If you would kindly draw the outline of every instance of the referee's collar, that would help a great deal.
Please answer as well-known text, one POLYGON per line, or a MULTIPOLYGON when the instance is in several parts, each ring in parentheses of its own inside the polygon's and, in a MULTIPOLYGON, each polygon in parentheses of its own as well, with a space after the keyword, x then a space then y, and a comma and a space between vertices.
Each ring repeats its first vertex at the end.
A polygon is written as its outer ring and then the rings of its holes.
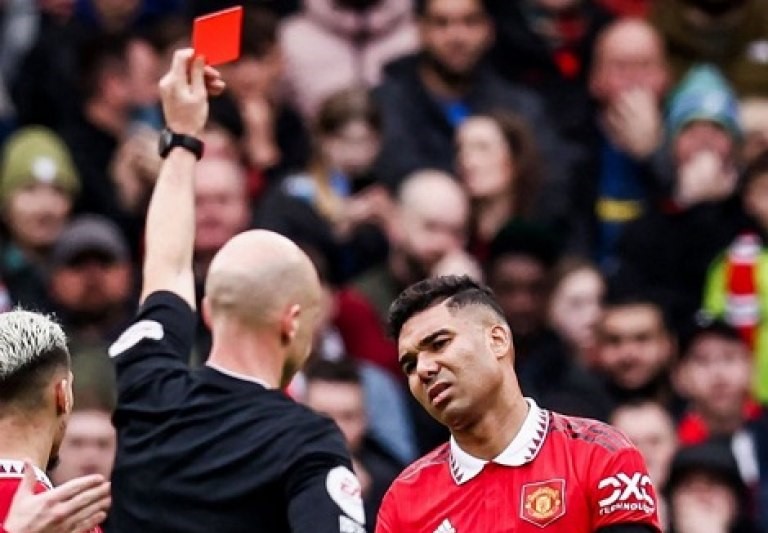
MULTIPOLYGON (((549 419, 548 411, 541 408, 530 398, 526 398, 529 408, 528 413, 518 433, 510 443, 492 462, 511 467, 521 466, 533 460, 540 450, 547 434, 549 419)), ((456 484, 460 485, 469 481, 478 475, 489 461, 477 458, 462 450, 452 436, 450 442, 450 469, 452 477, 456 484)))
MULTIPOLYGON (((24 475, 24 461, 5 459, 0 459, 0 479, 21 479, 24 475)), ((45 472, 33 464, 37 481, 41 483, 50 490, 54 487, 45 472)))

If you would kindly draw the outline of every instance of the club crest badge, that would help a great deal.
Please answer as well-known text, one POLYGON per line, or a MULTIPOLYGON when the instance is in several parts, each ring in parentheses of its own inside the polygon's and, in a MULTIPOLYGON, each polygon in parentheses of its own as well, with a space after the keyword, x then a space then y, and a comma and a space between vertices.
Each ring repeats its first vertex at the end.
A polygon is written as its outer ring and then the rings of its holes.
POLYGON ((550 524, 565 514, 565 479, 555 479, 527 484, 522 487, 520 516, 524 520, 542 528, 550 524))

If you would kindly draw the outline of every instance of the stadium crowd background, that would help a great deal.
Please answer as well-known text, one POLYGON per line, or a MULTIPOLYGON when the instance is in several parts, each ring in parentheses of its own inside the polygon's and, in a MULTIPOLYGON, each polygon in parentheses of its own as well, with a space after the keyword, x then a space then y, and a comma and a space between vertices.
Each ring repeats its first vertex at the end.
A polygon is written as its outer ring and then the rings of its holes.
MULTIPOLYGON (((249 227, 273 228, 294 240, 313 257, 326 289, 325 320, 309 365, 287 392, 336 420, 348 441, 364 491, 370 527, 382 494, 403 466, 448 437, 410 398, 385 324, 388 305, 402 288, 426 276, 467 272, 495 290, 515 336, 516 366, 524 392, 549 409, 611 421, 638 444, 665 502, 660 511, 673 532, 768 531, 768 294, 768 4, 763 0, 324 0, 0 0, 0 201, 3 216, 0 249, 0 305, 54 312, 69 334, 75 369, 77 405, 53 480, 58 483, 87 472, 109 473, 115 441, 109 418, 114 399, 113 373, 105 353, 135 312, 144 215, 160 162, 155 145, 162 122, 156 87, 173 50, 188 43, 192 17, 235 4, 246 6, 241 59, 221 69, 230 89, 213 102, 204 158, 197 168, 195 270, 201 284, 212 256, 232 235, 249 227)), ((191 365, 205 362, 210 339, 201 322, 191 365)))

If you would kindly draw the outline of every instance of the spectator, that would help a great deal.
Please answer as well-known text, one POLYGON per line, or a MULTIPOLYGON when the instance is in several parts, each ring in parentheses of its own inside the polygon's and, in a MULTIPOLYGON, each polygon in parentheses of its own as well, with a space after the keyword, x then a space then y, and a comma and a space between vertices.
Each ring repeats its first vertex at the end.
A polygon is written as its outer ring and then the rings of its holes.
POLYGON ((687 410, 678 427, 678 435, 681 443, 685 445, 699 444, 711 437, 724 439, 730 442, 743 479, 750 486, 756 485, 759 479, 759 467, 757 450, 758 438, 755 434, 753 422, 760 417, 760 408, 749 402, 750 379, 753 367, 749 351, 737 330, 720 321, 698 318, 681 335, 680 351, 681 357, 674 374, 675 384, 681 396, 688 400, 687 410))
MULTIPOLYGON (((666 485, 669 474, 672 459, 678 447, 674 422, 670 414, 664 406, 652 400, 640 400, 619 405, 612 413, 610 423, 627 436, 640 451, 647 466, 650 479, 655 487, 661 488, 666 485)), ((658 509, 663 530, 667 532, 669 525, 669 520, 666 500, 660 496, 658 509)))
POLYGON ((768 402, 768 334, 766 330, 768 323, 759 310, 768 297, 761 279, 766 267, 766 241, 768 231, 768 151, 754 160, 744 173, 740 188, 741 204, 747 218, 744 227, 728 247, 717 256, 709 268, 703 293, 703 308, 713 316, 726 321, 738 330, 749 349, 754 355, 754 361, 752 381, 754 398, 763 403, 768 402))
POLYGON ((310 119, 315 115, 322 101, 332 94, 348 87, 373 87, 380 81, 382 67, 390 61, 415 50, 418 45, 417 31, 413 18, 412 0, 305 0, 303 11, 284 21, 282 25, 280 39, 284 51, 287 66, 286 79, 291 98, 303 115, 310 119))
POLYGON ((651 290, 669 312, 674 327, 685 323, 699 307, 708 267, 715 258, 734 238, 741 224, 740 208, 735 193, 737 177, 740 130, 735 96, 718 71, 710 66, 700 66, 693 69, 671 97, 667 120, 667 128, 670 141, 669 151, 674 171, 671 199, 654 209, 649 209, 643 216, 627 226, 617 246, 618 259, 614 279, 622 286, 633 286, 641 290, 651 290))
POLYGON ((542 214, 537 207, 537 200, 543 192, 540 186, 540 162, 527 125, 518 117, 505 111, 470 116, 457 130, 457 164, 458 174, 472 202, 470 249, 481 261, 487 254, 487 247, 494 236, 509 219, 528 219, 542 214))
POLYGON ((13 0, 17 5, 22 3, 29 16, 32 9, 35 17, 34 29, 25 28, 23 24, 15 24, 13 34, 17 32, 32 40, 29 50, 18 59, 17 70, 13 78, 7 79, 18 122, 22 125, 44 125, 57 131, 72 119, 79 104, 78 91, 77 52, 79 44, 90 32, 85 32, 72 20, 76 0, 47 0, 36 2, 28 2, 24 0, 13 0))
POLYGON ((616 406, 628 401, 644 399, 653 400, 668 408, 673 408, 674 398, 669 375, 675 352, 675 342, 663 308, 650 296, 613 289, 605 298, 603 312, 597 328, 598 334, 596 366, 604 379, 607 391, 616 406))
POLYGON ((594 0, 522 0, 511 2, 504 0, 488 0, 489 11, 496 25, 497 38, 491 56, 494 65, 506 79, 528 87, 542 98, 560 136, 574 153, 570 156, 577 161, 588 155, 578 151, 589 131, 595 110, 590 100, 587 87, 595 40, 601 28, 611 20, 609 16, 594 0))
POLYGON ((605 280, 596 266, 588 261, 575 257, 565 257, 555 266, 552 273, 551 291, 548 304, 548 317, 549 325, 567 345, 571 354, 583 368, 588 369, 594 367, 596 346, 597 324, 600 318, 605 287, 605 280))
POLYGON ((382 324, 386 323, 389 307, 399 292, 410 283, 430 276, 442 268, 441 263, 451 261, 452 256, 466 256, 463 247, 466 242, 469 207, 467 196, 452 176, 438 171, 426 170, 411 174, 403 183, 398 193, 396 209, 389 233, 390 250, 387 260, 377 265, 354 280, 354 286, 364 295, 377 311, 382 324))
MULTIPOLYGON (((92 39, 82 48, 80 59, 80 86, 83 98, 83 104, 80 115, 63 129, 63 137, 72 151, 74 160, 82 179, 83 191, 76 206, 76 211, 103 215, 117 223, 132 246, 138 245, 141 228, 140 213, 127 211, 120 203, 117 183, 111 178, 110 167, 115 156, 125 156, 119 149, 121 142, 128 139, 133 98, 126 54, 127 40, 122 37, 101 36, 92 39)), ((147 155, 156 159, 155 149, 147 155)), ((147 143, 143 143, 141 147, 148 151, 147 143)))
MULTIPOLYGON (((3 243, 0 267, 0 276, 7 285, 11 301, 32 308, 44 309, 50 306, 45 282, 52 248, 67 222, 72 205, 80 187, 80 182, 68 149, 61 139, 48 129, 41 127, 27 127, 16 132, 4 146, 0 171, 0 196, 7 233, 7 240, 3 243)), ((7 310, 9 302, 5 301, 0 306, 7 310)))
MULTIPOLYGON (((9 533, 25 533, 31 529, 11 527, 9 513, 16 490, 40 493, 54 488, 43 470, 56 462, 73 404, 72 375, 64 331, 47 316, 27 311, 15 310, 0 315, 0 424, 0 525, 9 533)), ((102 476, 89 477, 77 492, 81 504, 59 509, 59 522, 69 522, 66 532, 89 530, 105 519, 110 504, 109 485, 102 476)), ((97 526, 91 533, 101 533, 97 526)))
POLYGON ((607 420, 610 405, 599 392, 599 383, 573 356, 564 340, 554 333, 547 323, 547 309, 552 269, 557 261, 559 250, 551 234, 536 225, 513 222, 504 226, 491 243, 489 258, 484 266, 489 286, 494 292, 515 340, 515 369, 522 388, 528 395, 547 408, 558 409, 568 414, 607 420))
POLYGON ((382 230, 386 229, 391 210, 390 196, 373 172, 372 166, 380 149, 381 117, 379 110, 367 91, 360 89, 349 89, 331 96, 323 105, 316 119, 314 137, 316 149, 313 160, 305 173, 288 176, 274 187, 261 204, 257 216, 257 226, 291 235, 302 234, 311 235, 338 248, 338 255, 334 259, 339 278, 335 281, 347 279, 376 263, 386 255, 386 239, 382 230))
POLYGON ((662 105, 669 79, 663 42, 655 30, 647 22, 636 19, 625 19, 613 23, 602 30, 596 42, 589 84, 590 93, 597 105, 593 122, 593 133, 581 142, 589 155, 573 184, 574 208, 579 221, 572 238, 574 246, 596 258, 603 270, 610 271, 615 265, 616 244, 625 225, 636 219, 661 196, 663 180, 655 176, 664 140, 662 105))
POLYGON ((367 436, 366 401, 362 384, 362 377, 352 359, 342 359, 335 361, 317 359, 308 364, 305 372, 306 382, 306 396, 305 403, 314 410, 333 419, 342 431, 351 452, 355 471, 361 482, 366 515, 372 518, 366 523, 366 531, 373 533, 376 525, 375 520, 382 499, 386 491, 405 465, 391 456, 374 441, 367 436))
POLYGON ((740 119, 743 130, 743 142, 742 153, 740 158, 743 164, 748 165, 754 161, 761 153, 768 150, 768 98, 749 98, 741 101, 739 106, 740 110, 740 119))
POLYGON ((768 61, 765 38, 768 25, 768 4, 760 0, 671 0, 667 2, 656 2, 651 18, 667 43, 671 65, 675 77, 678 81, 697 63, 711 63, 717 66, 741 96, 764 95, 768 89, 768 61))
POLYGON ((756 533, 760 530, 749 517, 748 507, 750 499, 748 490, 740 477, 738 467, 730 450, 726 443, 719 441, 710 441, 701 444, 681 448, 673 458, 668 482, 665 488, 671 521, 670 533, 698 533, 704 531, 715 533, 756 533))
POLYGON ((111 475, 116 449, 116 433, 111 421, 113 407, 112 403, 89 401, 84 401, 82 395, 78 395, 78 401, 70 417, 59 452, 59 460, 51 472, 51 479, 57 486, 77 477, 93 474, 98 474, 108 479, 111 475))
MULTIPOLYGON (((540 100, 528 90, 504 81, 482 60, 493 41, 493 27, 481 0, 425 0, 419 2, 417 11, 421 40, 421 51, 392 63, 386 68, 384 78, 376 93, 384 119, 384 145, 379 161, 380 176, 390 184, 397 185, 412 171, 430 167, 452 173, 455 162, 455 129, 469 116, 502 109, 519 114, 529 125, 533 125, 536 143, 548 164, 543 177, 544 185, 552 191, 546 198, 561 202, 560 191, 566 180, 566 171, 560 165, 565 158, 553 128, 540 100)), ((548 212, 560 213, 562 205, 548 207, 548 212)))
POLYGON ((134 287, 133 267, 127 244, 119 229, 108 219, 95 215, 82 215, 77 217, 62 231, 53 248, 51 255, 51 268, 49 288, 54 310, 70 336, 70 344, 75 354, 88 349, 104 354, 108 345, 114 342, 133 317, 134 287))
POLYGON ((239 139, 241 152, 249 171, 249 193, 254 199, 268 186, 286 174, 303 170, 308 162, 311 149, 309 135, 300 116, 281 93, 284 77, 285 64, 283 45, 278 38, 279 22, 275 15, 265 8, 245 8, 240 58, 233 63, 222 66, 222 73, 229 86, 229 92, 212 103, 213 118, 229 128, 239 139))

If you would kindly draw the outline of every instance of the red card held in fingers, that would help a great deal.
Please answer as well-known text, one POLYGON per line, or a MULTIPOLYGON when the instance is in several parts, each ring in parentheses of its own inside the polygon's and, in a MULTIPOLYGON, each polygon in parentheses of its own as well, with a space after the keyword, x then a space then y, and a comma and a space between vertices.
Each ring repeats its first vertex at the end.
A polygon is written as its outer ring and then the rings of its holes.
POLYGON ((196 56, 204 56, 207 64, 213 66, 236 60, 240 54, 241 34, 243 10, 241 5, 199 17, 194 20, 192 43, 196 56))

